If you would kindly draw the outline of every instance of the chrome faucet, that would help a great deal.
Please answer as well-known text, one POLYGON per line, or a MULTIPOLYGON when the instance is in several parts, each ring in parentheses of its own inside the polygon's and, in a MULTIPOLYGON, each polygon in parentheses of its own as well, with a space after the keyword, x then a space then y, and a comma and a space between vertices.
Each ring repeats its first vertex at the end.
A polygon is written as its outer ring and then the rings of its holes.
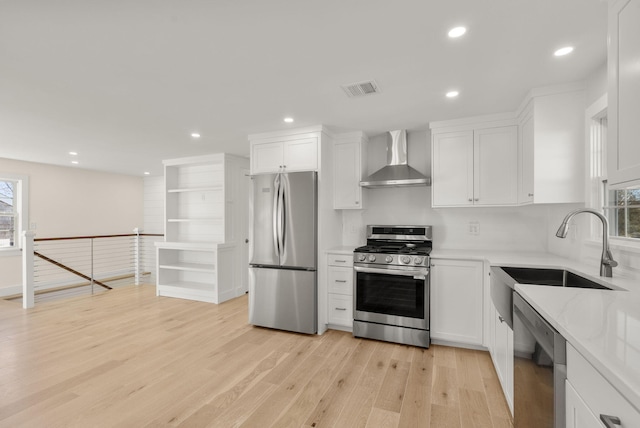
POLYGON ((608 221, 606 217, 597 211, 584 208, 586 209, 580 209, 573 211, 566 215, 559 228, 556 234, 557 237, 562 238, 566 238, 568 230, 568 224, 575 215, 584 212, 593 214, 601 220, 603 225, 603 239, 600 272, 600 276, 607 277, 612 277, 612 268, 617 266, 618 264, 613 258, 609 248, 608 235, 608 221))

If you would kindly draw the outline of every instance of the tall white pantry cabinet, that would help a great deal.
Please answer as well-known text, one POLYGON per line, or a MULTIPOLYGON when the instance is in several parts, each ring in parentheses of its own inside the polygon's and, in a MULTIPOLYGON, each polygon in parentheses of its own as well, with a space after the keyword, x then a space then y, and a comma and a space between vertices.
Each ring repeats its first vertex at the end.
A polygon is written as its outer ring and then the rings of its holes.
POLYGON ((248 236, 248 181, 249 159, 221 153, 211 155, 163 160, 165 171, 165 241, 157 243, 157 295, 195 300, 213 303, 220 303, 243 294, 247 289, 247 274, 248 255, 246 240, 248 236))

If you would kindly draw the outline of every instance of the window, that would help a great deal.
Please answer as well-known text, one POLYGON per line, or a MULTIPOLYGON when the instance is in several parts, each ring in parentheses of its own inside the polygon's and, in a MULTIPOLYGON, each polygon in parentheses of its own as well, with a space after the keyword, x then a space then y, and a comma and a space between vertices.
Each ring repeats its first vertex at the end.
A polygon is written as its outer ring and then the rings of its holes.
POLYGON ((613 190, 609 190, 607 196, 605 203, 605 212, 609 222, 610 235, 627 238, 640 238, 640 188, 628 188, 630 189, 613 190))
MULTIPOLYGON (((589 188, 587 196, 588 205, 597 210, 604 209, 604 214, 609 221, 609 235, 612 237, 640 239, 640 188, 633 188, 614 190, 608 188, 607 183, 606 161, 607 145, 607 120, 606 95, 587 110, 587 117, 590 121, 589 138, 589 188)), ((601 236, 601 226, 595 218, 591 224, 591 236, 595 238, 601 236)))
POLYGON ((0 248, 14 247, 16 240, 16 227, 17 221, 16 198, 17 183, 14 181, 0 181, 0 248))
POLYGON ((9 254, 14 255, 22 246, 21 239, 22 231, 27 227, 28 221, 27 211, 28 191, 28 181, 27 176, 0 174, 0 253, 5 255, 9 254))

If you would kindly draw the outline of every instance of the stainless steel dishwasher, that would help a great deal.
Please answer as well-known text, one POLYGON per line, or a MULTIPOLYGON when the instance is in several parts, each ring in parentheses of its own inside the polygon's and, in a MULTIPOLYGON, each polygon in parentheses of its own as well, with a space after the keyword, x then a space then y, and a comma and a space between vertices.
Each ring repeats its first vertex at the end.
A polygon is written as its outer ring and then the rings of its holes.
POLYGON ((514 428, 564 428, 566 424, 565 419, 565 383, 567 371, 566 364, 566 340, 529 305, 518 293, 513 292, 514 354, 514 428))

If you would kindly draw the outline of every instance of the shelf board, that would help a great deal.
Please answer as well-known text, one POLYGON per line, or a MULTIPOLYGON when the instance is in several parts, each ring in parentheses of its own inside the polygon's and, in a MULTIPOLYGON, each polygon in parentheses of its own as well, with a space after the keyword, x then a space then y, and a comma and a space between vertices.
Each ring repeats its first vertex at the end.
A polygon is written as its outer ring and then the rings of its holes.
POLYGON ((183 290, 187 291, 190 290, 201 292, 215 292, 216 288, 214 283, 205 283, 189 281, 179 281, 181 282, 159 283, 158 286, 159 288, 165 287, 183 290))
POLYGON ((162 264, 158 267, 162 269, 167 269, 187 271, 207 272, 212 273, 216 271, 214 264, 196 263, 191 263, 179 262, 181 263, 162 264))
POLYGON ((221 190, 224 188, 220 185, 218 186, 195 187, 181 188, 177 188, 167 189, 167 193, 172 193, 193 192, 198 192, 217 191, 221 190))
POLYGON ((171 218, 167 219, 167 222, 172 223, 183 223, 194 222, 209 223, 222 222, 222 218, 216 217, 218 218, 171 218))

